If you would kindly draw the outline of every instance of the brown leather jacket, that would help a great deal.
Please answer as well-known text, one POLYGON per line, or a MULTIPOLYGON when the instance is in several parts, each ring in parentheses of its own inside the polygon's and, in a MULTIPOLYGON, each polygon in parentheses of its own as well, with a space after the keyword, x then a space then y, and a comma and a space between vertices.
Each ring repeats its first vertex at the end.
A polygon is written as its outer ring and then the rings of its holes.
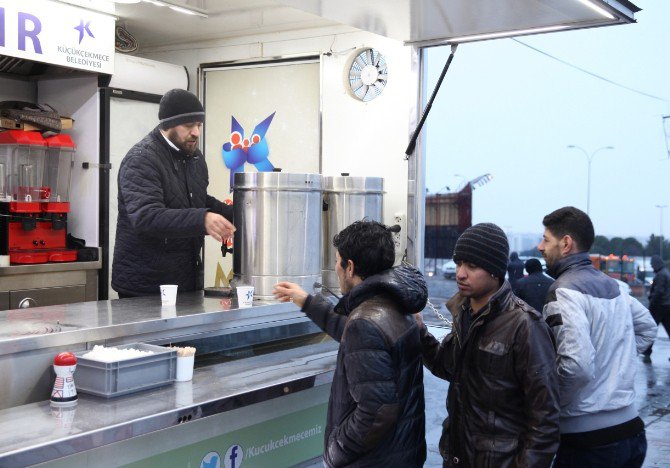
POLYGON ((423 328, 422 343, 424 364, 437 376, 450 381, 447 402, 449 417, 445 421, 440 447, 446 466, 507 467, 549 467, 559 444, 559 403, 554 342, 549 328, 540 314, 514 295, 508 282, 505 282, 486 307, 472 319, 467 335, 463 340, 461 332, 462 313, 470 313, 469 300, 457 294, 446 304, 454 318, 454 330, 440 343, 423 328))

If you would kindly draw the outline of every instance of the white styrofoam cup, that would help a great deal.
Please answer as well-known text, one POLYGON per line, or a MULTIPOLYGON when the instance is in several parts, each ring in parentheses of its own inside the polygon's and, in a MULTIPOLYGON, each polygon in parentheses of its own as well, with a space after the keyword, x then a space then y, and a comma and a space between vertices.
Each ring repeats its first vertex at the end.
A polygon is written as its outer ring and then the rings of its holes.
POLYGON ((176 375, 176 381, 187 381, 191 380, 193 376, 194 362, 194 355, 189 356, 185 356, 183 357, 177 356, 176 375))
POLYGON ((176 305, 176 302, 178 285, 160 285, 160 289, 162 305, 171 306, 176 305))
POLYGON ((238 308, 245 308, 252 307, 253 302, 254 286, 238 286, 237 288, 238 308))

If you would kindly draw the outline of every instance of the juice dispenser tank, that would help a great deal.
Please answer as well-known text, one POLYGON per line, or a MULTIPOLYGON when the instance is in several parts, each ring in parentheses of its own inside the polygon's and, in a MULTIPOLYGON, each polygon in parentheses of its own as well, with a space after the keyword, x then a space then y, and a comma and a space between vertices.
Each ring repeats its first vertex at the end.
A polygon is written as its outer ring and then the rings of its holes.
POLYGON ((71 175, 74 157, 75 145, 73 141, 69 135, 60 134, 45 139, 48 149, 48 155, 44 168, 44 185, 49 188, 42 204, 42 211, 48 213, 65 213, 69 212, 69 194, 71 179, 71 175))
POLYGON ((0 131, 0 201, 12 203, 10 211, 24 213, 38 213, 40 209, 39 203, 44 197, 44 188, 42 184, 43 169, 46 152, 46 143, 39 132, 29 132, 18 130, 0 131))

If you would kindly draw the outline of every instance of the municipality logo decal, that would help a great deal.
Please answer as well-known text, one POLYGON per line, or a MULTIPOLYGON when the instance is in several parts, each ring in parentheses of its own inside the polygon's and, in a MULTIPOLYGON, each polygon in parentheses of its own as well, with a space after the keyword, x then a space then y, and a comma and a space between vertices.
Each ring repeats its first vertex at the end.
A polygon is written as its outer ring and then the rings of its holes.
POLYGON ((78 31, 79 31, 79 44, 82 44, 81 43, 84 38, 85 33, 92 38, 95 38, 90 28, 91 21, 84 22, 83 18, 82 20, 81 18, 79 25, 73 28, 78 31))

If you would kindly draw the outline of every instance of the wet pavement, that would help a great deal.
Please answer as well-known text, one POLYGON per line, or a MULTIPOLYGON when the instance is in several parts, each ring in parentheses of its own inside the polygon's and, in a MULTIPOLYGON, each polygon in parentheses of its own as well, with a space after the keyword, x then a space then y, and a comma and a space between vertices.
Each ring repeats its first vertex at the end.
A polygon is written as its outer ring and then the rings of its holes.
MULTIPOLYGON (((664 329, 660 328, 658 337, 654 347, 651 364, 644 364, 640 356, 636 372, 636 397, 638 409, 645 424, 648 444, 647 456, 643 467, 670 467, 670 341, 664 329)), ((437 447, 441 432, 441 424, 446 415, 445 400, 449 382, 438 379, 425 370, 424 382, 426 399, 426 437, 428 448, 428 456, 424 467, 442 467, 442 460, 437 447)), ((445 280, 440 277, 430 277, 428 283, 430 300, 440 313, 450 318, 443 303, 456 292, 455 281, 445 280)), ((424 319, 436 336, 446 334, 446 328, 433 328, 445 325, 434 313, 425 311, 424 319)), ((647 299, 639 298, 645 305, 647 299)))

